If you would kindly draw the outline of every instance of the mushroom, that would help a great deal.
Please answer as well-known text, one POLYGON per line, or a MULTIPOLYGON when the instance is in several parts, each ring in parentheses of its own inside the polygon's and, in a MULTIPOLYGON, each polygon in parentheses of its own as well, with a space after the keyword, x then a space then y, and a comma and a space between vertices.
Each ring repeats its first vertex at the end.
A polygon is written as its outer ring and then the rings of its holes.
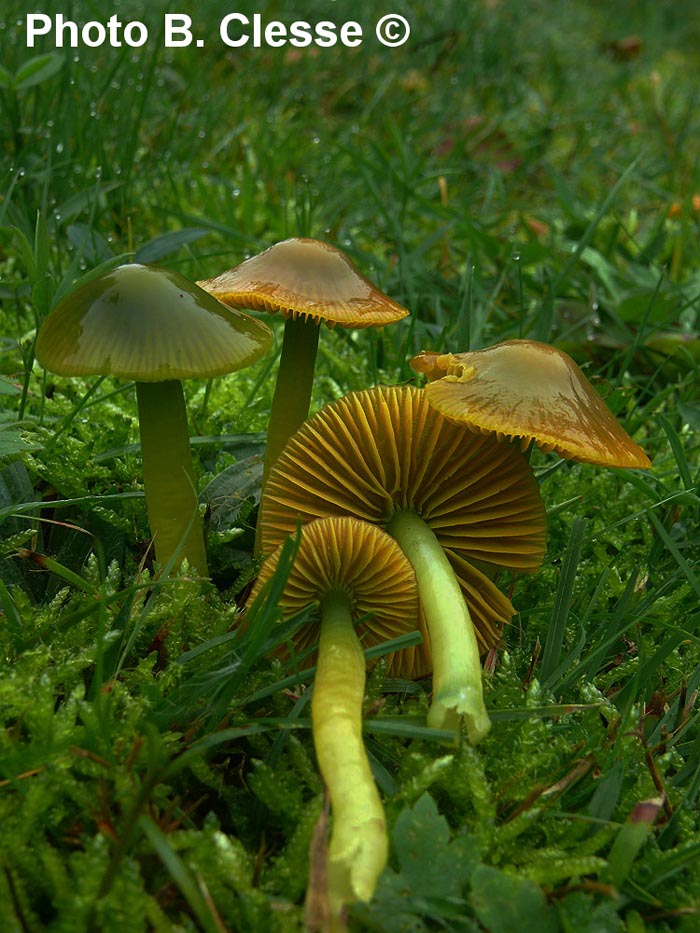
POLYGON ((497 641, 496 624, 510 619, 514 609, 488 576, 500 568, 534 572, 543 560, 545 544, 545 512, 536 481, 522 453, 512 445, 499 444, 493 437, 479 436, 442 418, 427 402, 424 392, 413 387, 376 387, 348 395, 320 410, 291 438, 270 474, 262 503, 260 524, 263 553, 268 553, 301 523, 336 515, 349 515, 384 527, 398 541, 414 567, 429 637, 410 674, 433 670, 433 699, 428 718, 429 725, 454 729, 463 717, 471 742, 479 742, 491 726, 483 702, 479 648, 486 650, 497 641))
POLYGON ((543 451, 554 451, 562 457, 595 464, 617 467, 647 468, 652 465, 645 453, 628 435, 587 380, 577 365, 566 353, 552 346, 529 340, 512 340, 482 350, 443 354, 423 351, 410 362, 414 370, 425 374, 429 381, 425 391, 429 403, 446 418, 481 433, 493 433, 499 438, 519 439, 524 449, 534 440, 543 451))
MULTIPOLYGON (((365 686, 365 660, 362 647, 413 630, 419 609, 414 572, 394 540, 375 526, 346 517, 317 520, 303 527, 299 548, 280 600, 283 617, 288 618, 314 602, 320 602, 320 637, 317 623, 309 622, 296 635, 304 646, 310 636, 320 639, 311 705, 313 738, 319 767, 330 796, 334 826, 328 852, 327 871, 331 929, 345 929, 343 914, 347 903, 370 900, 387 859, 388 845, 384 813, 362 740, 362 708, 365 686)), ((281 547, 264 562, 250 599, 254 599, 275 572, 281 547)))
POLYGON ((109 375, 136 381, 146 504, 158 562, 166 565, 177 553, 202 575, 209 575, 191 456, 182 378, 208 378, 242 368, 259 358, 271 346, 271 330, 253 318, 225 307, 202 289, 175 272, 139 264, 125 264, 84 284, 54 307, 41 326, 36 343, 37 358, 45 368, 61 376, 109 375))
POLYGON ((320 325, 323 320, 331 328, 338 325, 350 328, 381 326, 399 320, 410 312, 388 297, 363 275, 345 253, 328 243, 308 238, 291 238, 275 245, 218 276, 197 284, 230 307, 281 313, 286 320, 276 385, 271 408, 263 473, 263 490, 270 470, 288 439, 306 419, 309 409, 320 325))

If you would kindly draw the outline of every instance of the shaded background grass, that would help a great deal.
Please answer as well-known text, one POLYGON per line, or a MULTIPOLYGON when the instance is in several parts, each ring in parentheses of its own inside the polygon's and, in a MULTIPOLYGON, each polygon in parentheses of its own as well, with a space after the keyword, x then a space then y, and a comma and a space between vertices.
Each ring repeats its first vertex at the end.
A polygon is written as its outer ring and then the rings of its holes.
MULTIPOLYGON (((183 6, 206 43, 202 49, 164 50, 159 31, 166 5, 114 4, 107 13, 147 21, 151 38, 143 49, 26 49, 23 10, 11 2, 3 10, 0 139, 1 455, 2 678, 0 916, 6 929, 299 929, 311 827, 321 805, 308 734, 308 696, 292 673, 262 659, 275 614, 263 609, 256 637, 236 636, 234 595, 249 571, 256 474, 247 457, 260 451, 275 363, 268 358, 246 374, 187 387, 200 487, 209 490, 213 588, 188 579, 158 582, 154 599, 142 600, 152 581, 135 573, 147 541, 132 389, 119 383, 55 380, 33 364, 34 327, 81 275, 102 262, 135 256, 204 279, 285 236, 310 235, 334 241, 413 315, 385 333, 323 332, 314 407, 355 388, 412 378, 406 361, 418 348, 474 348, 519 335, 555 341, 574 355, 654 462, 653 473, 605 472, 537 457, 533 460, 550 513, 548 559, 537 578, 502 581, 519 610, 488 682, 494 733, 478 752, 447 747, 419 726, 428 686, 384 681, 381 664, 370 679, 368 741, 393 831, 392 861, 372 906, 355 913, 359 930, 514 929, 595 930, 696 927, 699 906, 698 559, 698 223, 698 19, 691 3, 392 3, 412 23, 411 40, 400 49, 385 50, 370 35, 377 11, 307 0, 301 9, 284 2, 240 5, 269 19, 360 19, 366 38, 359 50, 225 49, 216 36, 227 5, 183 6), (56 563, 18 558, 18 547, 56 563), (653 799, 645 823, 633 807, 653 799)), ((42 9, 81 21, 107 18, 95 3, 47 4, 42 9)))

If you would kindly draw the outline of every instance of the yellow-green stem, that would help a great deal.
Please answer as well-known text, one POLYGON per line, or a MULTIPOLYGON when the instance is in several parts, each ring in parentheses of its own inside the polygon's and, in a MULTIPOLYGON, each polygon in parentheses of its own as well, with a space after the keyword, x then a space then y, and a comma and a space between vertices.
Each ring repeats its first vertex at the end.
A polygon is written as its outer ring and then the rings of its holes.
POLYGON ((477 639, 467 605, 454 572, 435 534, 420 516, 409 510, 395 512, 386 529, 397 541, 414 568, 420 597, 430 636, 433 665, 433 697, 427 720, 429 725, 436 728, 457 729, 462 718, 465 722, 470 741, 475 744, 482 740, 490 730, 490 722, 483 699, 482 672, 477 639))
POLYGON ((288 439, 307 419, 311 399, 314 369, 319 337, 319 325, 301 318, 289 318, 285 324, 280 360, 270 414, 264 467, 263 486, 271 467, 276 461, 288 439))
MULTIPOLYGON (((289 318, 285 323, 279 366, 269 417, 266 448, 263 467, 262 492, 264 491, 268 475, 290 436, 303 424, 308 415, 312 392, 314 369, 319 337, 319 324, 300 318, 289 318)), ((260 555, 260 525, 256 531, 255 552, 260 555)))
POLYGON ((166 564, 181 546, 178 559, 187 558, 190 565, 203 576, 209 576, 192 462, 186 411, 181 381, 171 381, 136 384, 140 428, 144 486, 149 522, 154 541, 156 558, 162 564, 166 564))
POLYGON ((365 658, 351 619, 349 597, 341 591, 332 591, 322 599, 322 621, 318 659, 312 698, 312 724, 317 760, 331 800, 333 827, 328 856, 328 876, 329 902, 335 930, 344 929, 343 915, 347 904, 357 900, 368 901, 373 895, 377 881, 387 861, 388 847, 384 811, 370 768, 362 738, 362 707, 365 685, 365 658))

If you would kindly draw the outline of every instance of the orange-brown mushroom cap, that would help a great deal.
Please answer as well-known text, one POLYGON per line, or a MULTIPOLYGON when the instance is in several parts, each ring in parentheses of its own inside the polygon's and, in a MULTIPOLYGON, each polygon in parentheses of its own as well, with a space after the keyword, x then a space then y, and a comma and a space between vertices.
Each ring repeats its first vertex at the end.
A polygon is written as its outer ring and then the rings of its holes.
POLYGON ((275 245, 214 278, 196 283, 202 288, 230 307, 279 313, 286 317, 312 320, 317 324, 324 320, 331 327, 337 324, 351 328, 387 325, 404 317, 410 312, 382 292, 364 276, 345 253, 328 243, 310 238, 291 238, 275 245))
MULTIPOLYGON (((351 613, 353 620, 361 620, 357 632, 364 646, 369 647, 415 630, 418 626, 418 593, 413 569, 394 539, 378 527, 347 517, 334 517, 311 522, 303 527, 300 544, 280 602, 284 618, 289 618, 333 590, 341 590, 349 596, 352 603, 351 613)), ((318 642, 318 625, 313 622, 302 624, 293 637, 296 650, 303 652, 318 642)), ((263 564, 251 596, 253 600, 275 572, 281 550, 280 545, 263 564)), ((392 656, 389 669, 400 670, 402 651, 392 656)), ((313 663, 314 655, 309 653, 303 663, 313 663)))
MULTIPOLYGON (((486 650, 497 642, 499 623, 509 621, 515 610, 486 574, 501 568, 535 571, 544 557, 546 514, 532 470, 517 447, 500 444, 492 437, 478 435, 441 417, 427 402, 424 392, 413 387, 378 387, 353 393, 323 408, 291 438, 269 476, 260 514, 263 553, 268 553, 294 532, 299 519, 303 523, 335 515, 348 515, 384 527, 397 510, 410 509, 419 514, 435 533, 454 569, 468 603, 481 648, 486 650)), ((409 667, 409 651, 401 652, 402 673, 412 677, 431 670, 428 633, 421 623, 424 644, 416 648, 409 667)))
POLYGON ((499 438, 520 439, 523 448, 533 441, 544 451, 554 451, 564 458, 614 467, 647 468, 652 465, 643 450, 628 435, 574 362, 566 353, 552 346, 529 340, 512 340, 482 350, 453 354, 421 353, 411 361, 412 367, 430 380, 425 390, 429 403, 446 418, 477 432, 494 434, 499 438))

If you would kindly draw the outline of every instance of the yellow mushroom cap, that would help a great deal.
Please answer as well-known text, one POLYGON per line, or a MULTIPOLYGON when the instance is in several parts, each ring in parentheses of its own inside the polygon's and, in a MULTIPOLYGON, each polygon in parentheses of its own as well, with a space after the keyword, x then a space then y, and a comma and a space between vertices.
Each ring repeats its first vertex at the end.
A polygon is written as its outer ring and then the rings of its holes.
POLYGON ((41 326, 36 345, 37 358, 46 369, 64 376, 109 375, 144 382, 213 377, 237 370, 257 360, 271 345, 272 333, 266 325, 249 315, 228 308, 178 273, 142 264, 125 264, 91 280, 71 293, 54 307, 41 326))
POLYGON ((432 381, 441 378, 447 374, 450 358, 456 355, 452 354, 444 354, 434 351, 420 351, 417 355, 410 360, 410 365, 415 371, 424 375, 428 381, 432 381))
MULTIPOLYGON (((300 545, 280 601, 284 618, 290 617, 334 590, 341 590, 350 596, 352 618, 356 621, 366 614, 356 631, 365 648, 415 630, 418 626, 418 595, 414 571, 396 541, 378 527, 347 517, 335 517, 311 522, 303 527, 300 545)), ((301 626, 294 636, 295 648, 300 652, 318 643, 318 624, 311 622, 301 626)), ((281 551, 281 546, 264 562, 251 595, 253 600, 275 571, 281 551)), ((304 663, 311 664, 314 656, 310 654, 304 663)))
POLYGON ((543 451, 555 450, 561 457, 607 466, 635 468, 647 468, 652 465, 643 450, 628 435, 574 362, 566 353, 552 346, 530 340, 512 340, 482 350, 453 354, 423 353, 410 362, 415 370, 425 373, 430 381, 425 390, 429 403, 446 418, 477 432, 494 434, 499 438, 520 439, 524 448, 534 440, 543 451))
POLYGON ((231 307, 279 313, 286 317, 300 317, 319 323, 324 320, 330 327, 336 324, 351 328, 386 325, 405 317, 408 311, 383 293, 364 276, 345 253, 328 243, 308 238, 292 238, 281 242, 216 277, 197 283, 204 289, 231 307))
MULTIPOLYGON (((261 509, 261 533, 263 553, 269 553, 302 523, 332 516, 348 515, 383 527, 398 509, 413 509, 432 528, 454 568, 468 603, 482 649, 486 650, 498 641, 497 625, 511 619, 514 608, 486 575, 500 568, 535 571, 544 557, 546 520, 544 506, 532 471, 518 448, 498 443, 492 436, 480 436, 443 418, 428 404, 424 392, 412 387, 379 387, 352 393, 329 405, 308 420, 288 442, 269 477, 261 509)), ((414 677, 431 669, 428 634, 421 625, 424 641, 409 664, 408 652, 402 652, 403 673, 414 677)))

